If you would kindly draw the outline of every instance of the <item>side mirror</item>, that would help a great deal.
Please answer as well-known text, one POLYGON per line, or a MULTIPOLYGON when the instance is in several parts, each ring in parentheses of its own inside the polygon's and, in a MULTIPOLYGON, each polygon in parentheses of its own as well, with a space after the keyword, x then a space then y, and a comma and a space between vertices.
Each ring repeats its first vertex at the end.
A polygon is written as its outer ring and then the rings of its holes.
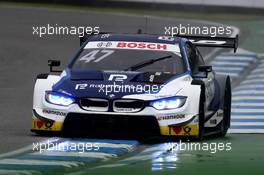
POLYGON ((53 67, 59 67, 61 63, 60 60, 48 60, 48 65, 50 68, 50 72, 63 72, 59 70, 53 70, 53 67))
POLYGON ((212 66, 199 66, 198 69, 198 74, 193 76, 195 78, 207 78, 208 77, 208 73, 213 71, 212 68, 212 66))
POLYGON ((80 37, 80 46, 82 46, 84 42, 85 42, 87 38, 87 34, 85 32, 84 36, 80 37))
POLYGON ((201 72, 206 72, 207 73, 212 72, 212 66, 199 66, 198 71, 201 72))

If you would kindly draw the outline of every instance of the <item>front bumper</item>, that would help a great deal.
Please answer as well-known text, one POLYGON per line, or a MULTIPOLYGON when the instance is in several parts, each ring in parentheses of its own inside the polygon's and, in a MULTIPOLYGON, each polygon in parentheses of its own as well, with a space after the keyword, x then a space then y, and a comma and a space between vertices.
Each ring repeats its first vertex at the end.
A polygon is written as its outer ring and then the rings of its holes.
MULTIPOLYGON (((190 120, 186 122, 174 125, 170 124, 164 126, 164 120, 161 126, 161 121, 158 120, 156 116, 148 115, 124 115, 116 114, 80 113, 72 112, 68 113, 64 116, 64 120, 55 120, 59 117, 54 117, 54 120, 40 115, 33 109, 32 128, 32 132, 43 131, 61 131, 64 133, 83 134, 88 136, 93 135, 97 135, 104 136, 111 135, 134 136, 162 136, 160 135, 169 136, 199 136, 198 116, 199 115, 195 116, 190 120)), ((174 120, 165 117, 163 119, 174 120)))

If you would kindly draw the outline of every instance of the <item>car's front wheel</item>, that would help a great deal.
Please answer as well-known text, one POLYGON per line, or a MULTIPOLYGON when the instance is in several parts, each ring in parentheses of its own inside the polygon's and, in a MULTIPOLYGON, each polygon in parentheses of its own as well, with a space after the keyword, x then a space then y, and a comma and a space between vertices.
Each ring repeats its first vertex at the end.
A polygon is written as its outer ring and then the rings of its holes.
POLYGON ((231 87, 231 83, 229 75, 226 79, 225 87, 224 91, 223 112, 223 118, 221 130, 221 135, 224 136, 225 136, 230 126, 231 114, 231 102, 232 98, 231 87))

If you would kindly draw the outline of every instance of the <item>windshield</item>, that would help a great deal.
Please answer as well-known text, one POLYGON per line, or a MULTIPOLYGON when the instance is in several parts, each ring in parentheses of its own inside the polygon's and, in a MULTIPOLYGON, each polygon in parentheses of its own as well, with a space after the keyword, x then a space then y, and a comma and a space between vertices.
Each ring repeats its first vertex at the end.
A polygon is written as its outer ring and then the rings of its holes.
POLYGON ((72 67, 73 70, 108 70, 121 71, 126 70, 132 66, 134 66, 140 63, 146 62, 152 59, 156 59, 168 56, 170 56, 166 59, 161 59, 155 62, 148 64, 137 69, 136 71, 141 72, 165 72, 175 74, 179 74, 184 73, 185 69, 184 65, 183 60, 180 56, 180 53, 168 51, 144 50, 122 49, 116 49, 110 48, 112 49, 98 48, 89 48, 87 49, 83 49, 82 53, 81 53, 73 64, 72 67))

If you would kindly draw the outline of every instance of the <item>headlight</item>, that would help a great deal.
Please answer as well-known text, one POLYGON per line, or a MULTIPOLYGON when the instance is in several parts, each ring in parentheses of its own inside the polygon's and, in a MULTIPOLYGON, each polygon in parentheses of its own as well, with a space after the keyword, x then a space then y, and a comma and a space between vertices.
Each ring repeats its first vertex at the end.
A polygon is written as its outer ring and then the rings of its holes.
POLYGON ((74 103, 75 100, 71 96, 57 92, 47 91, 46 94, 46 101, 53 104, 65 106, 69 106, 70 104, 74 103))
POLYGON ((166 98, 155 100, 151 102, 150 101, 150 106, 154 107, 155 109, 159 110, 174 109, 182 107, 185 103, 186 101, 186 97, 180 96, 178 97, 172 97, 166 98))

